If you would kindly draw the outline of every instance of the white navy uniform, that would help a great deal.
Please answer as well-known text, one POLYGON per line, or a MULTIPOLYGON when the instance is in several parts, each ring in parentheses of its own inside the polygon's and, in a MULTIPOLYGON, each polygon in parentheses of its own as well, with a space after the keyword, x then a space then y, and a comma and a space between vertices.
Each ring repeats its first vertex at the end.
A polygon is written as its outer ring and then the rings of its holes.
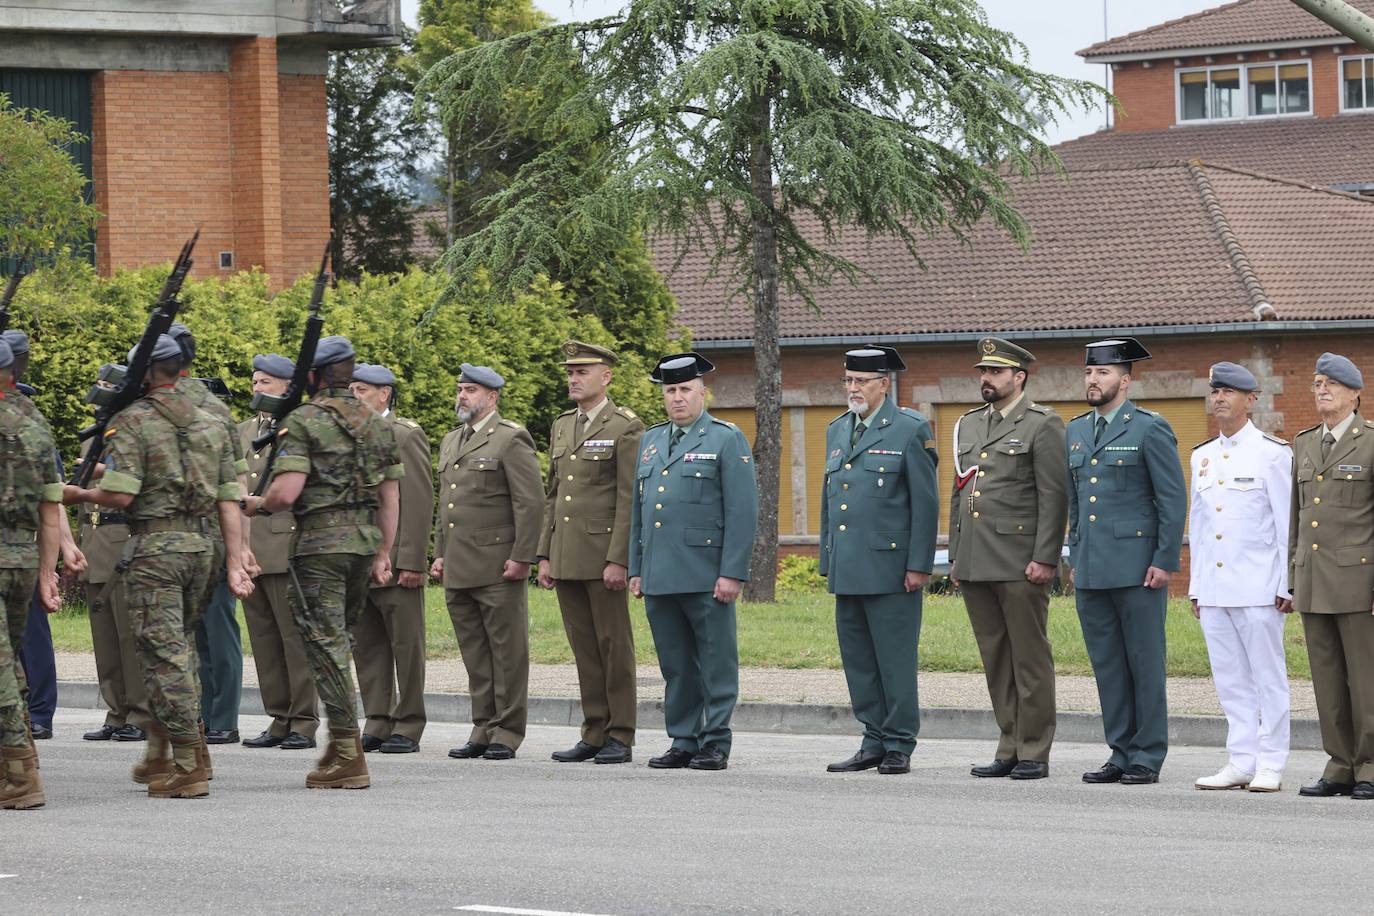
POLYGON ((1289 750, 1290 700, 1283 641, 1285 615, 1276 609, 1276 597, 1289 598, 1287 545, 1291 504, 1292 450, 1282 440, 1266 435, 1248 421, 1234 437, 1219 436, 1196 447, 1191 454, 1190 565, 1189 597, 1197 601, 1219 700, 1228 720, 1227 748, 1232 766, 1249 775, 1262 768, 1282 772, 1289 750))

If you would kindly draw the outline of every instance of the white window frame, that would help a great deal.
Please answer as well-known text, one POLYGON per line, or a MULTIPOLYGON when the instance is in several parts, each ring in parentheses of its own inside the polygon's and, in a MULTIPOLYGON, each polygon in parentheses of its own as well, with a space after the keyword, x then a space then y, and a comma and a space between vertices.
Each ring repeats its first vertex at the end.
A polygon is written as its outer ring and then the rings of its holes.
MULTIPOLYGON (((1241 61, 1231 64, 1175 68, 1176 119, 1175 123, 1180 126, 1239 122, 1243 121, 1309 117, 1313 116, 1315 104, 1311 59, 1295 59, 1258 62, 1241 61), (1250 87, 1249 72, 1252 67, 1270 67, 1279 68, 1299 63, 1306 67, 1309 90, 1309 107, 1306 111, 1294 112, 1277 112, 1273 114, 1251 114, 1250 109, 1250 87), (1241 114, 1237 116, 1183 119, 1182 114, 1182 75, 1186 73, 1204 72, 1208 74, 1208 90, 1210 99, 1211 73, 1218 71, 1239 70, 1240 76, 1239 90, 1241 114)), ((1341 89, 1342 105, 1344 100, 1343 83, 1341 89)), ((1353 109, 1358 112, 1371 109, 1353 109)), ((1276 71, 1276 80, 1281 80, 1276 71)))
POLYGON ((1367 98, 1365 107, 1353 108, 1347 107, 1345 99, 1344 71, 1346 63, 1350 61, 1368 61, 1374 67, 1374 54, 1339 56, 1337 66, 1337 88, 1339 103, 1339 112, 1343 114, 1363 114, 1374 113, 1374 98, 1367 98))

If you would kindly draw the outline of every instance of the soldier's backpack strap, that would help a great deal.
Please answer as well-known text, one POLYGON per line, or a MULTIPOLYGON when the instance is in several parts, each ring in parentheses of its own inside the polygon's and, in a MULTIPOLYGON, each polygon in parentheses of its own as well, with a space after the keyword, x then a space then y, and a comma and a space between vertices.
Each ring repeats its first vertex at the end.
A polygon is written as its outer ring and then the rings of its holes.
POLYGON ((368 508, 364 502, 364 492, 367 488, 367 471, 370 447, 364 434, 368 418, 376 416, 366 406, 359 404, 360 412, 350 409, 353 405, 348 402, 333 398, 325 398, 311 402, 324 410, 352 441, 354 462, 350 497, 347 508, 368 508))
POLYGON ((171 407, 156 399, 149 398, 148 403, 165 419, 172 424, 176 432, 176 443, 178 451, 178 460, 183 477, 182 499, 188 501, 194 497, 193 484, 193 476, 187 464, 188 454, 190 450, 189 431, 189 421, 181 419, 171 407))

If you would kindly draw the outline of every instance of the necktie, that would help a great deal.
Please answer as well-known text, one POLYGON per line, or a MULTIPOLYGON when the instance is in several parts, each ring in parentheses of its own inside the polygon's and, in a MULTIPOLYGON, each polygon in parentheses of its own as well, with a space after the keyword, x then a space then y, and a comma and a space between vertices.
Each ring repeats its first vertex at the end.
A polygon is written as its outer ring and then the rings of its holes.
POLYGON ((1001 420, 1001 413, 994 409, 990 409, 988 415, 988 433, 991 434, 1001 420))
POLYGON ((1331 451, 1336 441, 1334 435, 1328 430, 1322 438, 1321 451, 1323 463, 1328 460, 1331 451))
POLYGON ((671 457, 675 452, 681 441, 685 436, 685 432, 679 427, 675 427, 670 437, 669 456, 671 457))
POLYGON ((1108 422, 1104 416, 1099 415, 1096 419, 1094 443, 1100 442, 1105 432, 1108 422))
POLYGON ((464 446, 471 436, 473 430, 471 426, 467 424, 464 424, 460 435, 458 445, 460 449, 464 446))
POLYGON ((865 426, 860 419, 856 416, 853 428, 851 434, 850 449, 852 450, 863 433, 865 426))
POLYGON ((585 438, 588 419, 586 415, 579 411, 575 422, 575 445, 580 446, 585 438))

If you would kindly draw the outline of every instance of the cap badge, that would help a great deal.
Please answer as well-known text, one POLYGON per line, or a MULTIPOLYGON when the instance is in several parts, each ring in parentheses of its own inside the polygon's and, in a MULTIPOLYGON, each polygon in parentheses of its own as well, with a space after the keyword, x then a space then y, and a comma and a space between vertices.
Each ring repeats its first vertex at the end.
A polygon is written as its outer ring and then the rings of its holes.
POLYGON ((996 343, 991 339, 986 339, 982 341, 981 347, 983 354, 990 355, 996 352, 996 343))

